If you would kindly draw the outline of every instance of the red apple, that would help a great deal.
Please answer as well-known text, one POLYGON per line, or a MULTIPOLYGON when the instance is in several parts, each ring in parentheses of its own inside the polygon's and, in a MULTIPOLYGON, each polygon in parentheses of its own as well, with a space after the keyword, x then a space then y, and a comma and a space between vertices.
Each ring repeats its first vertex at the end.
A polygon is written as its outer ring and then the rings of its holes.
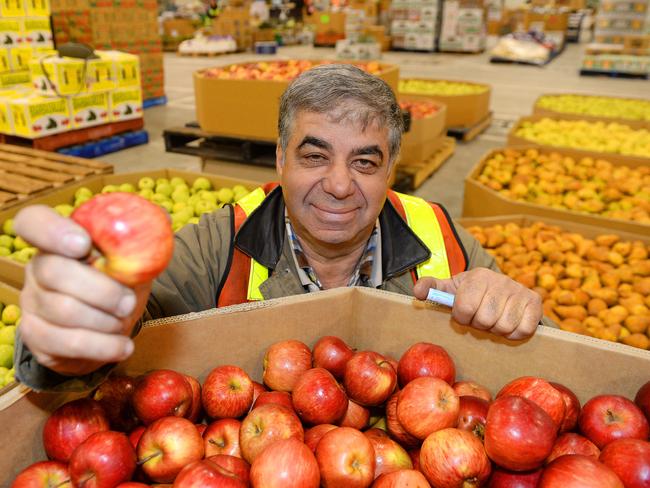
POLYGON ((160 369, 148 373, 137 381, 132 399, 134 409, 137 416, 146 426, 157 420, 169 416, 185 417, 191 408, 192 400, 192 390, 190 385, 183 374, 170 370, 160 369))
POLYGON ((492 402, 492 396, 489 390, 485 387, 473 381, 459 381, 454 383, 452 387, 459 397, 466 396, 472 396, 484 399, 488 402, 492 402))
POLYGON ((138 426, 133 430, 129 433, 128 438, 134 449, 137 449, 137 445, 141 437, 146 429, 146 427, 142 426, 138 426))
POLYGON ((284 406, 273 404, 267 404, 252 410, 242 422, 239 439, 242 457, 247 461, 252 464, 257 456, 272 443, 282 439, 294 438, 302 442, 304 441, 304 433, 302 425, 296 414, 284 406))
POLYGON ((221 419, 211 423, 203 433, 205 456, 208 457, 220 454, 224 454, 239 457, 241 457, 241 453, 239 441, 241 422, 236 419, 221 419))
POLYGON ((374 479, 375 467, 375 456, 371 442, 364 434, 357 430, 349 427, 340 427, 325 434, 321 439, 316 448, 316 457, 321 475, 323 488, 348 487, 353 488, 370 486, 374 479))
POLYGON ((199 460, 186 465, 178 474, 173 483, 173 488, 245 488, 249 486, 233 473, 208 460, 199 460))
POLYGON ((43 430, 43 445, 48 458, 67 463, 74 449, 94 433, 109 430, 109 422, 102 407, 94 400, 87 398, 81 398, 67 403, 56 409, 46 420, 43 430))
POLYGON ((304 441, 307 446, 314 452, 315 452, 318 443, 323 436, 329 431, 337 428, 337 426, 330 424, 323 424, 312 427, 305 431, 304 437, 304 441))
POLYGON ((412 469, 412 462, 406 450, 390 438, 386 432, 380 429, 372 428, 363 433, 371 442, 375 455, 375 478, 385 473, 388 473, 402 469, 412 469))
POLYGON ((282 405, 294 410, 291 394, 287 392, 273 391, 266 391, 259 394, 259 395, 252 405, 251 410, 259 406, 272 403, 282 405))
POLYGON ((417 449, 413 449, 408 451, 409 456, 411 459, 413 465, 413 469, 420 471, 421 471, 420 466, 420 455, 421 449, 419 448, 417 449))
POLYGON ((537 488, 543 469, 541 468, 533 471, 523 472, 512 472, 499 467, 495 465, 490 479, 487 485, 488 488, 537 488))
POLYGON ((121 483, 114 488, 147 488, 150 486, 148 485, 143 483, 130 481, 128 482, 121 483))
POLYGON ((557 458, 544 469, 537 488, 624 488, 623 484, 614 471, 605 465, 589 457, 575 454, 577 455, 567 455, 557 458))
POLYGON ((525 398, 516 396, 502 396, 492 403, 489 410, 486 425, 484 442, 486 451, 490 459, 501 466, 513 471, 528 471, 540 467, 551 452, 556 436, 557 426, 547 413, 535 403, 525 398))
POLYGON ((271 345, 267 350, 264 357, 264 367, 263 378, 264 384, 273 390, 291 392, 295 384, 301 375, 312 366, 312 355, 310 349, 302 342, 295 340, 286 340, 271 345))
POLYGON ((303 488, 318 488, 320 484, 319 466, 313 453, 304 443, 297 439, 291 438, 277 441, 270 445, 256 458, 251 467, 250 476, 253 488, 285 488, 291 486, 303 488))
POLYGON ((545 411, 553 420, 558 428, 562 425, 565 417, 566 408, 563 396, 560 392, 549 383, 543 379, 535 377, 520 377, 506 384, 497 394, 496 399, 509 395, 522 397, 532 401, 545 411))
POLYGON ((421 441, 407 432, 397 418, 397 404, 399 396, 399 392, 395 392, 389 399, 386 404, 386 424, 387 430, 390 436, 406 449, 409 449, 420 446, 421 441))
POLYGON ((86 230, 101 255, 93 256, 92 264, 113 278, 130 287, 151 281, 165 269, 172 256, 174 235, 167 213, 160 207, 137 195, 126 193, 117 192, 97 195, 77 207, 71 215, 72 219, 86 230))
POLYGON ((243 458, 222 454, 211 456, 206 456, 206 459, 218 465, 234 474, 248 486, 250 481, 250 466, 243 458))
POLYGON ((200 423, 202 424, 195 424, 196 427, 198 432, 199 432, 199 435, 203 436, 203 434, 207 428, 208 427, 206 424, 200 423))
POLYGON ((439 378, 428 376, 423 376, 410 381, 400 392, 397 403, 397 419, 406 431, 417 438, 422 440, 435 431, 450 427, 455 427, 457 423, 459 410, 459 398, 448 383, 439 378))
POLYGON ((348 399, 342 388, 330 372, 322 368, 313 368, 303 373, 294 386, 292 393, 292 400, 294 409, 303 422, 314 425, 329 423, 336 423, 343 418, 348 407, 348 399))
POLYGON ((605 447, 600 455, 598 460, 613 470, 621 480, 626 488, 646 488, 650 487, 650 442, 644 441, 637 439, 620 439, 610 443, 605 447))
POLYGON ((69 467, 70 477, 73 485, 86 488, 112 488, 118 484, 130 480, 136 468, 136 455, 133 447, 125 434, 112 431, 104 431, 93 434, 75 449, 70 459, 69 467))
POLYGON ((434 377, 442 379, 450 385, 454 384, 455 378, 455 367, 454 362, 445 349, 440 346, 429 343, 421 342, 413 345, 403 354, 399 361, 398 370, 399 384, 403 388, 410 382, 416 378, 421 377, 434 377))
POLYGON ((192 399, 190 408, 188 411, 186 418, 191 421, 195 423, 197 422, 201 414, 202 409, 201 392, 201 386, 198 380, 193 377, 188 375, 184 375, 187 381, 190 386, 192 393, 192 399))
POLYGON ((430 488, 430 486, 423 474, 417 470, 411 469, 404 469, 385 474, 384 474, 377 478, 370 488, 430 488))
POLYGON ((635 403, 641 410, 645 415, 649 423, 650 421, 650 381, 647 381, 638 391, 635 397, 635 403))
POLYGON ((482 486, 490 476, 491 464, 481 441, 470 432, 452 428, 448 428, 434 432, 428 436, 421 447, 420 460, 420 468, 429 482, 437 488, 451 488, 467 486, 482 486))
POLYGON ((348 399, 348 402, 346 412, 342 419, 340 420, 339 425, 343 427, 350 427, 362 430, 368 426, 370 417, 370 411, 364 407, 348 399))
POLYGON ((97 388, 92 396, 103 408, 112 430, 124 432, 130 432, 140 423, 133 409, 131 400, 135 387, 135 380, 133 377, 121 375, 112 375, 97 388))
POLYGON ((253 401, 253 384, 248 374, 242 369, 236 366, 224 365, 215 368, 210 372, 203 385, 202 394, 202 402, 207 415, 212 418, 237 418, 249 411, 253 401))
POLYGON ((342 339, 334 336, 324 336, 317 341, 313 348, 313 368, 323 368, 327 370, 339 381, 343 379, 346 363, 354 354, 354 350, 347 345, 342 339))
POLYGON ((578 420, 580 430, 584 435, 601 449, 609 443, 617 439, 632 438, 647 440, 650 430, 647 420, 639 408, 632 402, 625 397, 614 395, 600 395, 589 400, 583 407, 578 420))
POLYGON ((575 433, 564 433, 557 438, 550 454, 546 461, 546 465, 562 455, 573 454, 578 454, 591 457, 597 461, 601 451, 590 441, 587 438, 575 433))
POLYGON ((457 428, 461 430, 467 431, 472 433, 483 441, 486 421, 490 403, 482 398, 467 395, 459 397, 459 406, 458 423, 457 428))
POLYGON ((580 401, 579 400, 575 393, 565 386, 559 383, 551 382, 550 384, 561 393, 566 407, 564 419, 560 427, 559 433, 569 432, 575 429, 581 409, 580 401))
POLYGON ((57 461, 40 461, 29 466, 20 472, 9 488, 72 488, 67 465, 65 463, 57 461))
POLYGON ((266 392, 268 391, 264 385, 258 382, 254 381, 253 382, 253 403, 251 408, 253 408, 257 399, 261 393, 266 392))
POLYGON ((159 483, 172 483, 183 467, 195 461, 202 459, 204 455, 204 445, 202 439, 193 423, 184 418, 171 416, 157 420, 147 427, 138 444, 137 450, 138 462, 145 474, 153 481, 159 483))
POLYGON ((357 352, 346 364, 344 376, 344 386, 349 398, 362 405, 371 406, 379 405, 385 402, 393 392, 397 382, 397 378, 395 370, 388 362, 384 356, 372 351, 357 352))

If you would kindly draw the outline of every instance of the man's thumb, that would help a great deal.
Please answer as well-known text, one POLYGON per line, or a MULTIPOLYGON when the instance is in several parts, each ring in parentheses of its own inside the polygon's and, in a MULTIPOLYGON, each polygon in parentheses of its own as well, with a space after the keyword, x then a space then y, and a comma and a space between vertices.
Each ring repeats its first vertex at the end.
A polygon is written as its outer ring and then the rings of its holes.
POLYGON ((456 286, 452 279, 438 279, 431 277, 423 277, 418 280, 414 286, 414 296, 421 300, 426 300, 430 287, 448 293, 455 294, 456 290, 456 286))

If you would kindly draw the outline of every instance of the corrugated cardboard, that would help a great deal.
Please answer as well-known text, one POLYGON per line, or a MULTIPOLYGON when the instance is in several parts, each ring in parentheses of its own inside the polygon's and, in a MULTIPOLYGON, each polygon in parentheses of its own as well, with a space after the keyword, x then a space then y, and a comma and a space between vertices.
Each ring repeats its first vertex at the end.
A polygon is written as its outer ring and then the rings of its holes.
MULTIPOLYGON (((275 142, 278 136, 277 129, 277 121, 279 109, 279 99, 288 86, 290 81, 236 80, 211 78, 203 75, 203 69, 194 73, 194 83, 197 119, 203 131, 229 137, 275 142)), ((398 67, 388 64, 380 63, 383 72, 379 75, 396 92, 399 78, 398 67)))
MULTIPOLYGON (((463 208, 463 217, 483 217, 500 215, 523 214, 567 221, 595 226, 605 229, 627 232, 641 235, 650 233, 650 225, 627 220, 609 218, 575 211, 558 209, 547 206, 507 199, 478 181, 478 177, 481 173, 484 165, 494 154, 502 151, 506 148, 499 148, 490 151, 475 165, 465 179, 465 186, 463 208)), ((543 155, 555 152, 578 159, 586 156, 603 158, 615 165, 620 166, 624 165, 632 167, 643 166, 648 163, 620 156, 612 155, 606 156, 602 154, 576 150, 552 148, 540 146, 528 145, 509 148, 524 151, 530 148, 537 148, 543 155)))
MULTIPOLYGON (((478 83, 471 84, 485 86, 488 90, 478 94, 449 96, 437 95, 420 95, 405 93, 399 93, 400 98, 407 100, 433 100, 443 103, 447 106, 446 127, 469 127, 475 125, 486 118, 489 113, 491 90, 491 86, 478 83)), ((469 83, 467 81, 457 81, 462 83, 469 83)), ((456 81, 458 80, 447 80, 450 81, 456 81)))
MULTIPOLYGON (((199 176, 207 178, 216 187, 230 187, 240 184, 251 190, 261 185, 258 182, 221 176, 216 174, 201 173, 171 169, 161 169, 161 170, 126 173, 94 177, 82 182, 28 201, 22 204, 14 206, 0 213, 0 223, 15 216, 20 209, 28 205, 41 204, 51 206, 67 203, 71 204, 74 200, 74 194, 77 189, 84 186, 97 193, 106 185, 128 183, 137 184, 140 178, 147 176, 155 179, 164 177, 169 178, 178 176, 187 180, 190 184, 199 176)), ((0 281, 21 289, 24 282, 24 265, 5 257, 0 257, 0 281)))
POLYGON ((439 106, 439 110, 433 117, 421 119, 411 119, 409 131, 403 134, 400 152, 400 162, 420 162, 426 160, 439 149, 444 141, 444 136, 446 116, 446 106, 438 102, 434 102, 439 106))
MULTIPOLYGON (((321 335, 337 335, 357 350, 375 350, 398 359, 411 344, 423 341, 434 342, 446 348, 455 361, 458 379, 471 379, 483 384, 495 393, 508 381, 523 375, 539 376, 562 383, 574 390, 582 402, 598 394, 611 393, 633 398, 640 386, 647 381, 650 368, 650 352, 548 328, 541 328, 533 338, 524 342, 513 342, 452 323, 449 313, 404 296, 363 288, 341 288, 333 290, 188 315, 146 324, 136 339, 135 355, 119 368, 133 375, 157 368, 170 368, 205 379, 208 372, 217 365, 232 364, 240 366, 256 380, 261 380, 264 351, 274 342, 289 339, 301 340, 311 347, 321 335)), ((0 420, 5 438, 11 439, 11 446, 0 459, 0 483, 7 484, 20 469, 37 460, 44 459, 41 443, 42 426, 49 412, 70 396, 31 393, 0 413, 0 420)))

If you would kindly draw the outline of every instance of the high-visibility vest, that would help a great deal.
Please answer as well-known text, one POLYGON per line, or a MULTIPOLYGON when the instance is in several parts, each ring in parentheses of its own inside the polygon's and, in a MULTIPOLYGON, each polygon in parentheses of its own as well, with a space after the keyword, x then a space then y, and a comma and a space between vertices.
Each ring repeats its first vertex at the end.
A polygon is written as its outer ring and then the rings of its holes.
MULTIPOLYGON (((399 193, 389 190, 387 195, 396 210, 415 234, 430 251, 429 259, 417 265, 411 272, 414 283, 419 278, 424 276, 446 279, 465 270, 467 264, 465 255, 446 213, 441 207, 417 197, 399 193)), ((227 277, 217 299, 217 306, 220 307, 265 299, 260 290, 260 285, 269 278, 269 269, 235 247, 232 252, 232 262, 227 277)), ((262 204, 267 195, 278 184, 271 184, 256 189, 240 200, 234 206, 234 226, 235 234, 251 213, 262 204)))

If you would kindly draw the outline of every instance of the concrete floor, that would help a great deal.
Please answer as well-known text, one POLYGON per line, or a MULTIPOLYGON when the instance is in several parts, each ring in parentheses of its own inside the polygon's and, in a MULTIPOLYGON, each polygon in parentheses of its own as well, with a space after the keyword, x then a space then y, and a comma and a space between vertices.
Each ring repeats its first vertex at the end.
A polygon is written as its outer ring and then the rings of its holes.
MULTIPOLYGON (((429 77, 473 81, 491 84, 493 88, 491 106, 495 120, 489 129, 472 142, 458 144, 455 154, 429 179, 414 193, 430 200, 443 203, 454 218, 462 214, 463 181, 472 166, 490 149, 504 145, 508 128, 518 117, 531 114, 534 101, 542 93, 567 92, 650 98, 650 81, 598 77, 579 77, 578 70, 582 54, 582 46, 570 44, 566 51, 544 68, 518 65, 490 64, 488 54, 468 55, 405 53, 384 53, 383 61, 399 65, 402 77, 429 77)), ((139 171, 148 169, 173 168, 200 171, 201 165, 199 158, 165 152, 162 131, 166 128, 182 126, 187 122, 195 120, 192 74, 195 70, 205 67, 258 60, 261 56, 247 53, 210 58, 180 57, 174 54, 165 54, 166 93, 169 101, 166 106, 155 107, 145 111, 146 128, 150 136, 150 144, 107 155, 103 159, 114 164, 116 172, 139 171)), ((273 179, 274 173, 272 169, 224 162, 218 169, 223 174, 261 181, 273 179)), ((281 48, 276 56, 263 58, 288 59, 292 58, 335 59, 334 49, 301 47, 281 48)))

